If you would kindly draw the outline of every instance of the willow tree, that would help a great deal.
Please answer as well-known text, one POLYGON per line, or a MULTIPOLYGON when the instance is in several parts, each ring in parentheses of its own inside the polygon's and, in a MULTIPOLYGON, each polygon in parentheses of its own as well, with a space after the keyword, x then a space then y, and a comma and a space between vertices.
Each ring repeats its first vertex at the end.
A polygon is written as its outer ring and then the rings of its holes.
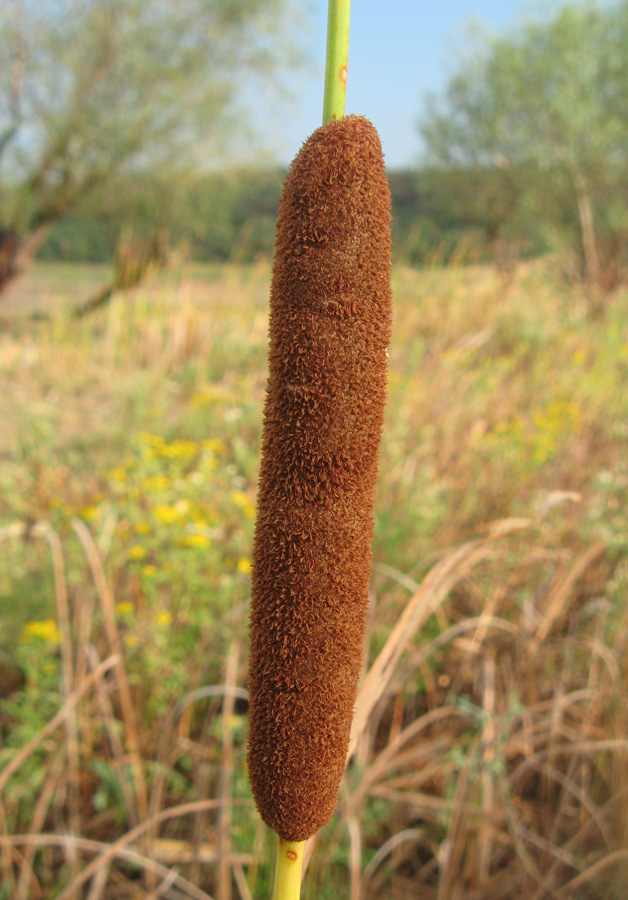
POLYGON ((597 218, 612 230, 622 229, 627 236, 625 192, 614 189, 624 182, 628 155, 628 2, 624 1, 611 7, 593 3, 565 5, 553 18, 528 24, 509 35, 487 40, 450 81, 443 96, 431 100, 420 126, 431 160, 449 167, 500 166, 518 171, 538 197, 542 211, 547 211, 547 193, 555 192, 572 204, 577 217, 579 250, 587 279, 595 283, 602 275, 597 218))
POLYGON ((10 0, 0 5, 0 292, 33 254, 52 225, 91 190, 126 169, 175 161, 203 162, 243 119, 239 102, 242 86, 255 75, 267 78, 295 61, 291 41, 292 6, 297 0, 37 0, 10 0))

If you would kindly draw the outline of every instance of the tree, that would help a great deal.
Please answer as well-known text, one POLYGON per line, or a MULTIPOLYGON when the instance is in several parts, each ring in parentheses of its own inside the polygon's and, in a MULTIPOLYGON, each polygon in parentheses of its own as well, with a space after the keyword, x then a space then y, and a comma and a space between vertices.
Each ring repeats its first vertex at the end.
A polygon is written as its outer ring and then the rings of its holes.
POLYGON ((8 0, 0 5, 0 292, 38 248, 51 226, 97 185, 104 185, 122 171, 172 163, 197 165, 207 160, 234 123, 241 124, 238 102, 241 85, 253 74, 270 75, 295 62, 289 32, 291 0, 8 0))
MULTIPOLYGON (((450 167, 499 166, 519 171, 547 209, 547 194, 571 193, 578 216, 580 250, 588 282, 599 283, 602 273, 596 216, 603 220, 610 246, 617 237, 617 215, 604 202, 624 180, 628 151, 628 4, 625 0, 612 8, 594 4, 564 6, 552 20, 527 24, 519 34, 486 41, 470 64, 450 81, 444 98, 430 101, 420 128, 431 160, 450 167)), ((626 203, 621 218, 625 224, 626 203)))

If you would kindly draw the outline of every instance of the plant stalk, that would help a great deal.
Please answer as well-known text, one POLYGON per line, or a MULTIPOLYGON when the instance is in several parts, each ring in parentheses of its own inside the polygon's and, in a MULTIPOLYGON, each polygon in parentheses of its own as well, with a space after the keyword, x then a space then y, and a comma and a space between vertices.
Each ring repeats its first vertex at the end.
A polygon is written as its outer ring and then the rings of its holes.
POLYGON ((328 7, 327 40, 325 79, 323 111, 323 126, 333 120, 344 118, 345 106, 348 62, 350 8, 350 0, 329 0, 328 7))
MULTIPOLYGON (((328 0, 328 15, 326 59, 323 112, 323 126, 333 120, 342 119, 344 115, 348 65, 349 26, 350 14, 350 0, 328 0)), ((286 841, 279 837, 277 851, 273 900, 300 900, 301 883, 304 855, 305 841, 299 842, 286 841)))
POLYGON ((305 841, 301 842, 290 842, 279 838, 278 843, 273 900, 299 900, 301 884, 305 841))

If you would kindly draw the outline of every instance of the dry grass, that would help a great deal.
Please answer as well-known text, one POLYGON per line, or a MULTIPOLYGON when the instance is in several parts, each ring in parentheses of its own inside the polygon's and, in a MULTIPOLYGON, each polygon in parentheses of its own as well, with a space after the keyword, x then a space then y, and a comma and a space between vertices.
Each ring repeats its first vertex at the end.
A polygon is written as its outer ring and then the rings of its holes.
MULTIPOLYGON (((605 321, 587 323, 583 299, 563 287, 541 266, 526 268, 507 289, 489 268, 395 273, 397 312, 391 356, 390 399, 382 457, 367 656, 337 816, 309 846, 303 896, 443 900, 585 900, 623 898, 628 856, 627 560, 626 371, 628 367, 627 296, 617 295, 605 321)), ((0 492, 0 587, 4 640, 27 671, 27 686, 0 706, 0 896, 3 900, 214 897, 218 900, 269 896, 272 841, 259 824, 245 779, 247 568, 265 366, 267 268, 230 268, 136 290, 86 322, 11 320, 0 335, 0 449, 6 465, 0 492), (31 620, 53 620, 47 637, 19 642, 31 620), (205 438, 223 447, 203 451, 205 438)))

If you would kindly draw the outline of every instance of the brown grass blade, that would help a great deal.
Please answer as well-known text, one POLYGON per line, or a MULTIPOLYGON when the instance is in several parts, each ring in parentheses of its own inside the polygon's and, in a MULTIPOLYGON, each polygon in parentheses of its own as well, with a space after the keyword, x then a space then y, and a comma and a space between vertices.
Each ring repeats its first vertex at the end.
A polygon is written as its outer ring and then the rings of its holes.
MULTIPOLYGON (((533 523, 532 519, 512 518, 491 523, 486 537, 466 543, 434 566, 428 573, 410 600, 382 650, 366 676, 357 697, 347 759, 347 763, 353 754, 377 703, 385 692, 397 663, 413 635, 427 620, 432 613, 436 613, 449 592, 467 575, 476 564, 488 555, 494 540, 528 529, 533 523)), ((304 874, 310 862, 316 843, 316 834, 306 842, 304 853, 304 874)), ((487 621, 481 617, 476 621, 485 625, 487 621)))
POLYGON ((530 645, 530 655, 534 656, 540 645, 546 638, 557 620, 565 611, 574 596, 573 587, 588 568, 606 550, 606 541, 599 540, 580 556, 571 568, 551 592, 547 608, 544 612, 542 620, 530 645))
POLYGON ((465 718, 468 714, 458 707, 447 706, 430 711, 417 719, 400 732, 396 739, 387 745, 377 756, 365 772, 363 781, 369 784, 379 781, 388 770, 396 767, 398 754, 405 744, 417 737, 421 732, 449 717, 465 718))
POLYGON ((392 675, 395 666, 413 635, 427 620, 437 607, 441 604, 453 587, 461 581, 477 563, 489 553, 491 545, 496 539, 530 527, 531 520, 515 519, 494 523, 493 530, 488 537, 469 542, 450 554, 434 566, 426 576, 418 589, 407 605, 390 635, 384 647, 368 672, 357 698, 347 760, 352 756, 358 741, 375 706, 384 693, 392 675))
POLYGON ((221 804, 219 800, 202 800, 179 805, 162 811, 153 817, 140 823, 112 844, 99 846, 100 854, 90 863, 81 872, 66 888, 56 900, 69 900, 73 892, 77 890, 98 872, 103 866, 107 865, 131 844, 141 838, 155 826, 167 820, 197 813, 216 808, 221 804))
POLYGON ((124 722, 126 740, 133 770, 139 817, 140 822, 148 817, 148 805, 146 788, 144 779, 139 739, 134 709, 124 659, 122 644, 116 623, 114 598, 105 574, 100 555, 90 531, 81 520, 73 519, 71 523, 83 546, 101 602, 107 636, 112 652, 117 657, 116 672, 119 688, 122 717, 124 722))
POLYGON ((253 900, 243 868, 242 863, 239 859, 234 858, 232 862, 233 873, 240 896, 240 900, 253 900))
MULTIPOLYGON (((63 771, 62 754, 61 750, 50 769, 38 798, 29 828, 29 834, 37 835, 42 829, 52 799, 57 789, 60 778, 63 771)), ((27 900, 32 877, 32 866, 38 846, 34 843, 26 846, 17 887, 15 900, 27 900)))
POLYGON ((248 870, 248 879, 247 881, 249 893, 253 896, 255 891, 258 869, 263 859, 263 851, 267 828, 257 816, 255 838, 253 844, 253 850, 251 863, 248 870))
POLYGON ((91 883, 87 897, 87 900, 102 900, 109 876, 110 872, 110 866, 106 866, 98 872, 91 883))
POLYGON ((84 695, 90 690, 94 683, 108 671, 118 665, 119 659, 115 654, 106 658, 91 675, 87 676, 85 679, 67 699, 59 711, 38 734, 27 743, 0 772, 0 795, 6 786, 10 778, 18 771, 20 767, 44 741, 54 733, 57 728, 65 722, 70 712, 84 695))
POLYGON ((399 847, 405 843, 421 841, 425 836, 425 829, 417 828, 415 829, 406 829, 399 832, 385 842, 377 851, 363 871, 361 884, 360 897, 366 897, 368 887, 373 876, 378 867, 399 847))
MULTIPOLYGON (((53 834, 42 834, 33 836, 20 835, 10 836, 0 836, 0 844, 12 847, 17 847, 25 843, 36 842, 39 847, 62 847, 73 842, 77 849, 83 852, 101 854, 96 860, 102 860, 106 855, 107 861, 116 858, 122 859, 144 870, 166 879, 172 874, 171 870, 136 851, 124 846, 112 845, 88 839, 72 836, 53 834)), ((175 873, 174 884, 192 900, 212 900, 211 896, 197 887, 182 876, 175 873)), ((68 889, 58 896, 58 900, 69 897, 68 889)))
POLYGON ((169 889, 175 882, 177 877, 177 873, 175 870, 171 870, 168 874, 155 889, 144 895, 143 900, 159 900, 160 897, 164 896, 169 889))
MULTIPOLYGON (((192 864, 196 858, 204 865, 214 865, 221 859, 217 844, 205 842, 197 845, 190 841, 167 838, 158 838, 151 845, 151 855, 160 862, 169 865, 182 864, 192 864)), ((230 857, 232 861, 236 861, 241 865, 249 865, 253 858, 251 854, 234 854, 230 857)))
MULTIPOLYGON (((124 749, 119 735, 115 717, 110 698, 103 679, 99 678, 96 682, 96 696, 100 707, 102 720, 106 729, 112 754, 113 762, 125 802, 126 813, 131 825, 138 824, 137 810, 132 786, 127 773, 124 749)), ((95 648, 88 646, 86 655, 93 672, 97 669, 99 661, 95 648)))
POLYGON ((496 720, 496 663, 494 650, 489 647, 484 660, 484 688, 483 693, 484 727, 482 737, 483 768, 481 777, 482 785, 482 805, 483 819, 479 827, 478 842, 478 879, 480 885, 486 883, 489 877, 493 852, 493 829, 492 825, 495 815, 495 801, 494 778, 492 770, 495 756, 496 720))
MULTIPOLYGON (((446 900, 453 895, 455 886, 460 874, 465 851, 468 823, 468 811, 474 808, 474 804, 468 800, 472 787, 471 770, 467 767, 461 770, 458 780, 454 799, 452 803, 452 814, 446 840, 441 844, 442 856, 440 860, 441 876, 439 883, 438 900, 446 900)), ((474 747, 470 748, 469 755, 472 759, 478 752, 479 739, 476 739, 474 747)))
MULTIPOLYGON (((152 820, 158 814, 162 806, 171 751, 171 747, 177 726, 186 710, 194 704, 202 700, 217 697, 224 697, 226 692, 231 693, 235 699, 248 700, 248 693, 244 689, 236 687, 230 688, 228 692, 224 684, 217 684, 200 687, 190 692, 180 699, 170 712, 161 730, 160 742, 157 757, 156 771, 152 787, 150 801, 150 816, 152 820)), ((149 830, 148 835, 149 844, 153 839, 153 835, 149 830)))
MULTIPOLYGON (((58 534, 47 521, 42 521, 33 529, 34 533, 42 536, 47 540, 51 553, 53 565, 56 607, 61 637, 61 649, 63 681, 63 695, 66 699, 71 695, 74 685, 74 668, 69 603, 62 546, 58 534)), ((74 705, 69 711, 65 722, 66 734, 66 746, 68 761, 66 782, 69 817, 69 825, 71 833, 78 836, 81 832, 79 797, 79 750, 77 709, 74 705)), ((79 861, 73 847, 69 844, 66 849, 68 866, 73 877, 78 873, 79 861)))
POLYGON ((232 722, 235 702, 234 691, 236 686, 240 646, 235 640, 230 647, 225 673, 225 692, 222 715, 222 756, 219 795, 220 800, 218 830, 219 860, 217 900, 231 900, 231 787, 233 768, 233 729, 232 722))
POLYGON ((356 815, 349 815, 347 823, 350 850, 349 857, 350 883, 350 900, 360 900, 361 877, 362 838, 359 820, 356 815))

